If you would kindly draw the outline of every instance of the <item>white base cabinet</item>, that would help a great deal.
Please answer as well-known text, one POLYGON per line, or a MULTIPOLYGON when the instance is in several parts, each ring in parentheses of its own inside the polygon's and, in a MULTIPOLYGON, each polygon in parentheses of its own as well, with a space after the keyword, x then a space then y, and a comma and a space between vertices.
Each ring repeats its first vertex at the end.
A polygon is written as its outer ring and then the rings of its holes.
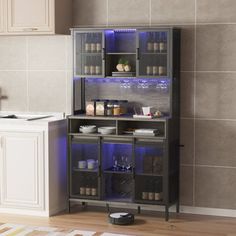
POLYGON ((50 216, 66 208, 66 148, 66 126, 65 121, 56 122, 52 125, 48 124, 43 126, 37 125, 26 125, 22 127, 21 125, 12 125, 3 129, 0 123, 0 212, 26 214, 42 216, 50 216))

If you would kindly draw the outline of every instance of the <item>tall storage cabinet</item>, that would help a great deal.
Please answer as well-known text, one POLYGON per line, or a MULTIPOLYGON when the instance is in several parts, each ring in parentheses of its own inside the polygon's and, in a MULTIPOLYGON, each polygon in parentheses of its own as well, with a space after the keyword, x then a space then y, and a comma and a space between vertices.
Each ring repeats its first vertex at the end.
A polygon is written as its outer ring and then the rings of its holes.
POLYGON ((159 205, 165 207, 165 220, 169 219, 169 207, 175 203, 177 213, 179 209, 179 88, 180 84, 179 69, 180 30, 168 28, 143 29, 72 29, 74 40, 74 91, 76 99, 80 98, 80 110, 75 109, 75 114, 68 117, 68 157, 69 189, 69 202, 94 203, 114 204, 124 206, 131 204, 139 209, 148 205, 154 206, 159 205), (147 119, 143 118, 135 118, 131 115, 123 116, 87 116, 79 113, 84 113, 85 103, 85 93, 86 81, 90 78, 94 80, 103 78, 108 84, 114 80, 137 80, 142 86, 142 99, 148 99, 146 84, 154 80, 158 87, 164 85, 168 87, 165 95, 166 113, 160 118, 147 119), (115 133, 108 135, 97 132, 89 134, 81 132, 80 126, 94 125, 98 128, 105 126, 115 127, 115 133), (127 132, 131 129, 158 129, 158 134, 151 136, 147 135, 137 136, 133 133, 127 132), (123 61, 129 61, 130 71, 118 72, 116 66, 119 62, 121 57, 123 61), (95 161, 94 168, 80 167, 81 163, 89 163, 91 158, 95 161))

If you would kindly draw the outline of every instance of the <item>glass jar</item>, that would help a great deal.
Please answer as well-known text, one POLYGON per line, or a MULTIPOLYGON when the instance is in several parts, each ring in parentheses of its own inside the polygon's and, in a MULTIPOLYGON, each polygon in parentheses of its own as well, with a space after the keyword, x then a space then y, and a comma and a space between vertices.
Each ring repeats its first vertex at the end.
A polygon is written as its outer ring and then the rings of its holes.
POLYGON ((109 101, 111 102, 108 102, 106 111, 106 115, 108 116, 112 116, 113 114, 114 105, 113 102, 109 101))
POLYGON ((128 100, 121 100, 119 101, 120 109, 120 115, 123 115, 127 113, 128 105, 128 100))
POLYGON ((121 113, 121 107, 119 103, 115 103, 117 104, 114 104, 113 111, 113 115, 115 116, 119 116, 121 113))

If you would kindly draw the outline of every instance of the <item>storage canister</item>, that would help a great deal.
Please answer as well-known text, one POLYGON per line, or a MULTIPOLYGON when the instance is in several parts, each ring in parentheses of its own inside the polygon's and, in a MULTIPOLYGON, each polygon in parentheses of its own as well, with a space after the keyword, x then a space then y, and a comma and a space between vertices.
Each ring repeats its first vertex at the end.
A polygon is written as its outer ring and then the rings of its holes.
POLYGON ((96 115, 99 116, 105 116, 106 114, 106 108, 108 100, 103 99, 105 100, 101 100, 97 102, 96 103, 96 115))

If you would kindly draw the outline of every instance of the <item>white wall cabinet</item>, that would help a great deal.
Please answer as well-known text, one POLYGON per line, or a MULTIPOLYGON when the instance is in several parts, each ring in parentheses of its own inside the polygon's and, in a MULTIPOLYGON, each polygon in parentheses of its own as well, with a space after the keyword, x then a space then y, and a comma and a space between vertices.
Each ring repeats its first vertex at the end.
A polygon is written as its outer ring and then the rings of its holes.
POLYGON ((71 27, 72 17, 71 10, 72 12, 72 6, 71 4, 72 0, 9 0, 0 0, 2 2, 3 10, 5 14, 3 14, 3 25, 6 25, 5 29, 0 34, 61 34, 69 33, 69 28, 71 27))
POLYGON ((66 209, 67 205, 67 181, 66 158, 66 120, 61 119, 48 122, 46 121, 22 122, 13 121, 8 123, 0 120, 0 213, 7 213, 41 216, 49 216, 66 209))
POLYGON ((0 34, 3 33, 4 29, 4 11, 3 4, 3 0, 0 0, 0 34))
POLYGON ((23 131, 19 132, 0 132, 1 152, 0 166, 1 184, 1 199, 0 206, 5 207, 29 209, 34 210, 44 210, 44 161, 43 145, 44 141, 44 135, 43 131, 23 131))

